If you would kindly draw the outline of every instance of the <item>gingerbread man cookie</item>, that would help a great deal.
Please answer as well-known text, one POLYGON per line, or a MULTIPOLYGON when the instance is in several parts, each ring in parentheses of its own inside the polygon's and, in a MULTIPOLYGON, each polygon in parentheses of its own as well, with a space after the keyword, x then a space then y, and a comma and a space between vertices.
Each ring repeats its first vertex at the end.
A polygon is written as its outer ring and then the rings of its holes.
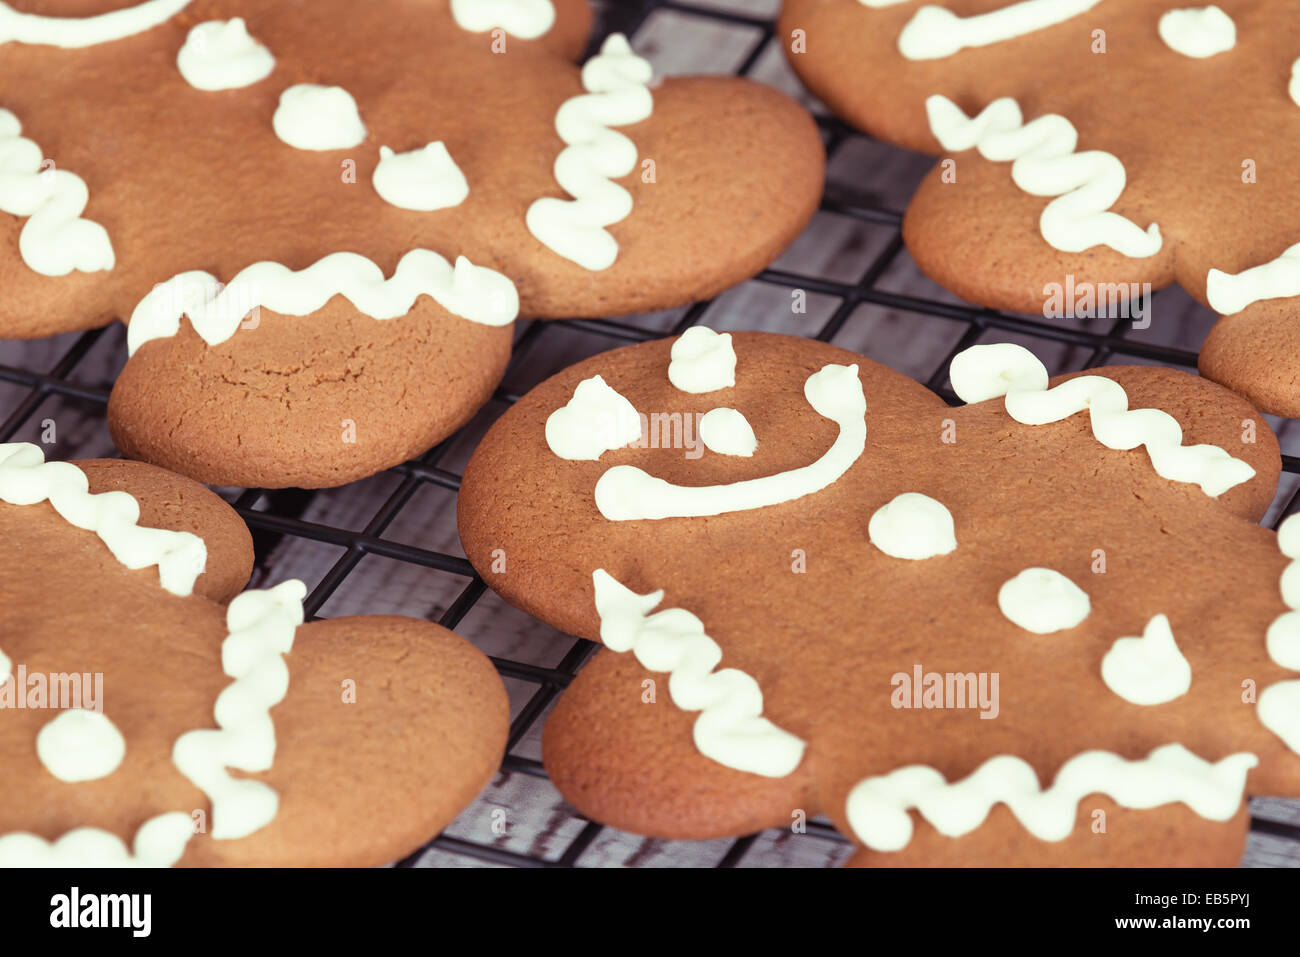
POLYGON ((1216 5, 1187 5, 1176 0, 946 0, 940 5, 909 0, 785 0, 780 34, 798 39, 789 60, 809 88, 849 122, 888 141, 945 157, 918 189, 904 219, 904 237, 921 270, 962 297, 985 306, 1056 316, 1126 316, 1144 292, 1176 282, 1223 317, 1200 350, 1201 372, 1243 394, 1265 412, 1300 417, 1300 265, 1295 253, 1300 231, 1291 215, 1300 180, 1292 157, 1300 146, 1300 45, 1294 40, 1294 5, 1287 0, 1222 0, 1216 5))
POLYGON ((0 808, 0 866, 383 865, 419 847, 469 804, 497 768, 508 730, 508 704, 500 679, 483 654, 437 624, 396 617, 357 617, 303 624, 304 585, 296 580, 239 595, 253 565, 249 532, 231 508, 200 485, 147 464, 130 462, 46 463, 38 446, 0 444, 0 530, 15 559, 0 586, 0 760, 7 796, 0 808))
POLYGON ((584 0, 379 0, 273 4, 248 0, 77 0, 54 13, 30 0, 0 3, 0 238, 10 251, 0 264, 0 335, 24 338, 126 320, 131 354, 109 412, 121 450, 213 484, 320 486, 360 478, 421 451, 465 422, 494 389, 508 356, 514 317, 597 316, 665 308, 708 297, 763 268, 798 233, 819 202, 823 157, 815 124, 797 104, 768 87, 732 77, 656 78, 621 36, 610 37, 580 71, 575 65, 591 20, 584 0))
POLYGON ((663 838, 712 838, 783 826, 823 813, 862 846, 859 864, 1231 864, 1240 858, 1247 821, 1243 796, 1300 791, 1300 631, 1287 557, 1300 553, 1300 523, 1280 537, 1256 524, 1273 497, 1280 469, 1278 446, 1260 415, 1240 398, 1208 381, 1166 369, 1117 366, 1053 380, 1030 352, 1014 345, 975 346, 953 360, 952 385, 968 405, 951 409, 921 385, 848 351, 803 338, 697 329, 678 339, 625 347, 578 363, 529 392, 496 423, 469 462, 459 500, 459 526, 469 560, 505 599, 556 627, 606 645, 566 692, 545 726, 544 760, 565 798, 596 820, 663 838), (701 423, 723 409, 722 425, 709 431, 701 423))

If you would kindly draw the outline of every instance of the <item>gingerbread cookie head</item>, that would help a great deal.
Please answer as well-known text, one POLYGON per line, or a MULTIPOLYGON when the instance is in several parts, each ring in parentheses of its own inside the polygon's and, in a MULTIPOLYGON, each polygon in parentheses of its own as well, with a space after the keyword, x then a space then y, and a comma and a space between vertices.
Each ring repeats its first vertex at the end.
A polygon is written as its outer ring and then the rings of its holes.
POLYGON ((505 692, 489 661, 455 635, 427 622, 392 617, 348 618, 303 624, 304 585, 296 581, 237 595, 252 568, 249 532, 230 507, 198 484, 148 465, 129 462, 46 463, 36 445, 0 445, 0 522, 6 544, 21 557, 0 584, 0 757, 8 796, 0 812, 0 866, 381 865, 406 854, 441 829, 470 802, 497 767, 509 722, 505 692))
POLYGON ((803 338, 698 330, 678 339, 628 347, 593 357, 541 384, 496 422, 468 465, 459 501, 461 537, 472 562, 506 599, 557 627, 607 645, 578 677, 547 721, 544 758, 560 792, 590 817, 641 833, 689 839, 735 835, 824 813, 880 863, 1199 863, 1236 861, 1244 838, 1243 793, 1294 793, 1300 785, 1295 632, 1277 587, 1288 561, 1275 535, 1255 524, 1273 497, 1280 465, 1277 445, 1258 413, 1222 387, 1168 369, 1115 367, 1052 381, 1035 357, 1015 345, 975 347, 953 361, 953 387, 970 404, 952 409, 919 384, 852 353, 803 338), (1110 821, 1102 837, 1089 828, 1093 811, 1110 821))
POLYGON ((940 5, 901 0, 786 0, 779 32, 803 37, 789 59, 807 85, 850 123, 891 142, 945 156, 914 195, 904 222, 904 238, 921 269, 950 290, 981 305, 1059 317, 1129 318, 1144 292, 1176 282, 1223 317, 1201 350, 1200 370, 1273 414, 1300 416, 1295 357, 1300 339, 1300 272, 1293 248, 1300 236, 1289 211, 1300 188, 1300 176, 1290 158, 1300 146, 1300 95, 1291 30, 1295 7, 1286 0, 1235 0, 1191 7, 1169 0, 947 0, 940 5))
POLYGON ((423 449, 458 427, 487 397, 504 370, 513 317, 599 316, 667 308, 712 295, 763 268, 798 233, 819 202, 823 160, 817 128, 800 106, 768 87, 731 77, 657 78, 621 37, 611 37, 581 69, 575 65, 591 20, 584 0, 501 0, 495 3, 324 0, 307 5, 201 0, 113 8, 109 2, 76 4, 64 17, 18 0, 0 6, 0 172, 0 225, 12 253, 0 265, 0 336, 34 336, 128 320, 131 357, 110 414, 123 450, 214 484, 328 485, 373 472, 423 449), (736 159, 761 143, 761 161, 736 159))

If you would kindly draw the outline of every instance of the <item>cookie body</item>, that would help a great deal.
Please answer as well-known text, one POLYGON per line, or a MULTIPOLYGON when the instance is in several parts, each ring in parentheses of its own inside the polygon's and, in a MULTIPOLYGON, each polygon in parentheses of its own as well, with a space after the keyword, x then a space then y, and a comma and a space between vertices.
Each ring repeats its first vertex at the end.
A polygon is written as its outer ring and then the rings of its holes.
MULTIPOLYGON (((210 783, 177 758, 186 735, 239 725, 229 712, 214 721, 214 703, 243 680, 243 655, 230 636, 251 626, 263 640, 277 626, 248 603, 228 615, 226 605, 203 595, 204 585, 246 579, 252 554, 235 512, 197 484, 146 464, 87 463, 93 495, 110 489, 140 497, 142 519, 206 538, 208 563, 192 594, 179 595, 162 587, 158 566, 127 568, 95 533, 73 526, 49 503, 0 505, 0 526, 29 560, 4 578, 0 644, 9 666, 0 694, 0 763, 5 767, 9 798, 0 819, 0 862, 33 863, 32 836, 48 843, 89 827, 141 853, 135 837, 146 822, 179 816, 184 832, 174 849, 181 865, 378 866, 406 854, 437 833, 471 801, 495 770, 504 746, 508 718, 505 691, 488 659, 457 636, 429 622, 388 616, 344 618, 291 627, 292 648, 283 655, 288 691, 268 710, 275 741, 270 768, 233 775, 269 785, 276 805, 270 819, 247 834, 220 836, 242 814, 237 806, 209 799, 210 783), (48 755, 35 745, 53 720, 71 710, 94 712, 109 720, 126 745, 120 763, 105 775, 76 782, 55 777, 60 750, 48 755)), ((0 488, 11 499, 18 480, 31 481, 33 468, 21 477, 6 445, 0 488)), ((101 858, 73 856, 66 864, 112 863, 101 858)), ((245 747, 231 744, 227 756, 242 761, 245 747)), ((76 737, 61 742, 63 755, 79 745, 76 737)))
MULTIPOLYGON (((1285 608, 1277 592, 1286 561, 1272 534, 1254 524, 1272 498, 1279 469, 1277 446, 1258 415, 1238 397, 1204 380, 1163 369, 1116 367, 1089 373, 1125 391, 1130 409, 1160 409, 1180 424, 1185 445, 1213 445, 1236 462, 1233 486, 1210 495, 1194 483, 1163 478, 1143 449, 1108 448, 1094 436, 1087 413, 1033 426, 1011 418, 998 397, 953 409, 918 384, 849 352, 804 339, 734 332, 735 386, 692 395, 669 383, 672 341, 626 347, 579 363, 532 390, 491 429, 467 469, 458 505, 466 553, 492 587, 517 606, 565 631, 609 644, 574 682, 548 720, 543 747, 549 773, 566 798, 597 821, 664 838, 710 838, 790 825, 804 815, 826 814, 849 836, 848 798, 862 781, 918 764, 955 783, 998 754, 1022 761, 1046 790, 1067 762, 1095 749, 1138 763, 1163 746, 1176 743, 1255 793, 1293 793, 1300 784, 1300 759, 1257 715, 1242 689, 1285 683, 1289 671, 1270 658, 1264 635, 1285 608), (677 635, 719 669, 736 669, 753 679, 762 699, 740 708, 804 743, 794 767, 754 772, 714 758, 698 701, 683 707, 668 643, 657 645, 656 631, 677 635), (804 396, 823 369, 855 367, 865 404, 863 449, 830 485, 781 503, 728 510, 752 491, 736 483, 792 472, 823 460, 854 424, 849 414, 841 431, 804 396), (1102 661, 1119 637, 1137 635, 1155 614, 1166 614, 1193 675, 1189 692, 1166 703, 1143 707, 1123 698, 1102 679, 1102 661), (572 401, 577 384, 597 375, 644 416, 640 444, 602 452, 597 460, 562 459, 547 445, 548 418, 572 401), (1081 622, 1040 635, 1021 627, 999 604, 1003 586, 1029 567, 1045 567, 1087 595, 1081 622), (925 495, 951 514, 956 546, 923 558, 894 558, 873 516, 904 494, 925 495), (670 500, 654 482, 647 496, 607 497, 614 473, 627 466, 681 488, 728 486, 711 515, 610 519, 617 509, 670 500), (758 440, 752 458, 714 453, 694 444, 650 439, 675 414, 684 423, 720 406, 744 414, 758 440), (972 676, 971 704, 927 707, 919 692, 928 674, 972 676), (627 589, 626 604, 598 610, 597 568, 627 589), (917 707, 901 705, 895 693, 917 672, 917 707), (996 703, 976 708, 973 696, 997 675, 996 703), (700 650, 699 628, 718 646, 720 658, 700 650)), ((1103 834, 1072 837, 1076 804, 1065 807, 1065 844, 1028 834, 1014 815, 993 813, 968 837, 943 838, 919 815, 900 859, 910 863, 1140 863, 1153 833, 1189 837, 1212 826, 1219 837, 1190 857, 1171 853, 1170 863, 1216 862, 1241 852, 1242 825, 1235 800, 1209 820, 1174 801, 1115 814, 1103 834)), ((1077 800, 1078 820, 1112 806, 1087 793, 1077 800)), ((911 540, 941 542, 943 536, 911 530, 911 540)))
POLYGON ((1149 291, 1175 282, 1223 317, 1201 352, 1201 372, 1244 395, 1266 413, 1300 415, 1293 344, 1298 287, 1293 281, 1266 288, 1252 271, 1279 262, 1272 271, 1286 273, 1284 255, 1300 238, 1286 210, 1300 187, 1300 176, 1287 160, 1299 144, 1292 79, 1297 54, 1286 38, 1293 11, 1284 1, 1219 3, 1221 21, 1205 21, 1197 35, 1231 46, 1209 56, 1191 56, 1164 40, 1173 6, 1156 0, 1039 5, 1058 22, 944 55, 906 56, 903 48, 933 46, 943 34, 971 39, 985 17, 999 9, 1034 6, 981 0, 944 0, 956 23, 918 2, 875 6, 852 0, 786 0, 778 34, 805 31, 806 52, 789 55, 803 82, 850 123, 890 142, 945 157, 918 188, 904 219, 904 239, 922 271, 952 291, 978 305, 1048 316, 1097 315, 1099 321, 1130 316, 1128 303, 1149 291), (1043 116, 1067 121, 1078 142, 1046 149, 1049 164, 1075 151, 1084 170, 1097 153, 1108 154, 1122 173, 1089 210, 1122 216, 1142 231, 1154 224, 1163 238, 1158 247, 1132 251, 1101 243, 1068 249, 1047 240, 1039 221, 1059 196, 1085 182, 1100 183, 1096 168, 1077 183, 1024 188, 1033 175, 1013 178, 1012 156, 989 141, 942 144, 929 110, 932 96, 944 97, 969 117, 978 117, 1000 98, 1014 99, 1026 127, 1039 123, 1023 140, 1042 146, 1043 116), (1063 288, 1086 290, 1098 303, 1075 296, 1064 312, 1051 303, 1063 288), (1215 287, 1227 284, 1252 288, 1244 300, 1215 287))

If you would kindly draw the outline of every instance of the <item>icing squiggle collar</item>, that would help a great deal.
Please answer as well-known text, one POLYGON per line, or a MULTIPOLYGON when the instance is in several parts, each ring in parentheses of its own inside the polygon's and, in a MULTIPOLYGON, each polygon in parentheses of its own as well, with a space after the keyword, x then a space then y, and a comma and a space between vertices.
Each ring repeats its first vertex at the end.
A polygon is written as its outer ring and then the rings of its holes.
POLYGON ((1231 819, 1241 805, 1248 771, 1259 763, 1256 756, 1242 751, 1212 764, 1176 743, 1154 749, 1146 758, 1130 761, 1110 752, 1096 750, 1080 753, 1062 765, 1052 786, 1044 791, 1032 766, 1011 754, 992 757, 966 778, 950 784, 935 768, 919 765, 903 767, 883 776, 865 778, 854 787, 847 799, 846 814, 853 831, 869 849, 887 852, 902 850, 910 841, 914 828, 908 810, 915 809, 943 835, 958 838, 979 828, 995 804, 1004 803, 1032 835, 1044 841, 1061 841, 1073 831, 1080 799, 1092 794, 1104 794, 1123 807, 1144 810, 1176 802, 1185 804, 1202 817, 1216 822, 1231 819))
MULTIPOLYGON (((1284 668, 1300 671, 1300 515, 1291 515, 1278 528, 1278 547, 1291 561, 1281 576, 1280 589, 1284 603, 1291 610, 1279 616, 1267 631, 1267 651, 1272 661, 1284 668)), ((1293 751, 1300 755, 1300 679, 1273 683, 1261 692, 1257 704, 1257 714, 1261 722, 1281 739, 1293 751)))
POLYGON ((640 663, 653 672, 670 672, 669 689, 673 703, 684 711, 700 711, 692 732, 697 749, 707 757, 728 767, 768 777, 780 778, 791 774, 801 762, 806 743, 762 717, 763 695, 754 677, 735 668, 717 669, 723 654, 717 643, 706 634, 701 620, 686 609, 672 608, 649 614, 665 597, 662 589, 642 596, 630 590, 600 568, 593 573, 596 608, 601 620, 601 641, 614 652, 632 651, 640 663))
POLYGON ((83 18, 55 17, 15 11, 8 3, 0 2, 0 43, 13 42, 61 47, 67 49, 82 48, 118 40, 144 32, 165 22, 189 5, 192 0, 148 0, 131 7, 83 18))
POLYGON ((259 262, 240 271, 225 287, 211 274, 200 271, 184 272, 157 286, 136 306, 128 326, 128 347, 131 355, 147 342, 176 335, 182 315, 188 315, 196 332, 211 346, 230 339, 247 314, 260 306, 285 315, 302 316, 319 310, 335 295, 343 295, 365 314, 382 321, 408 314, 420 295, 428 295, 448 311, 474 322, 496 326, 508 325, 518 315, 519 299, 514 284, 502 274, 459 257, 454 268, 440 254, 417 248, 402 257, 392 277, 386 280, 377 264, 363 256, 348 252, 334 253, 297 272, 275 262, 259 262))
POLYGON ((1128 451, 1144 445, 1156 474, 1173 481, 1197 484, 1209 497, 1216 497, 1255 476, 1253 467, 1219 447, 1206 444, 1183 446, 1181 425, 1167 413, 1154 409, 1129 410, 1127 394, 1117 381, 1099 376, 1080 376, 1049 389, 1047 369, 1029 350, 1014 344, 977 345, 957 355, 951 363, 950 376, 955 393, 968 404, 1005 395, 1005 407, 1011 418, 1025 425, 1051 424, 1088 409, 1094 437, 1107 448, 1128 451))

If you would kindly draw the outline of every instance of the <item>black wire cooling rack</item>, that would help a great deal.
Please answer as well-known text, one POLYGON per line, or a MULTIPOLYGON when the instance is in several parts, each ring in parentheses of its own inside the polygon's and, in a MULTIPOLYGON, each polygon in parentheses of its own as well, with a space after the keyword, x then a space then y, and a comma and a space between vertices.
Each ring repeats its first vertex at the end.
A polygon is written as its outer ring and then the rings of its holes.
MULTIPOLYGON (((1132 321, 1122 317, 1102 329, 1080 328, 889 290, 880 281, 904 252, 901 234, 902 211, 868 201, 839 199, 830 191, 821 202, 821 212, 869 224, 889 236, 854 282, 772 268, 755 277, 757 282, 818 295, 837 303, 812 337, 830 342, 863 305, 947 321, 960 330, 960 336, 923 382, 955 405, 956 399, 946 386, 950 359, 991 331, 1072 348, 1071 368, 1082 369, 1126 359, 1196 370, 1196 352, 1128 338, 1132 321)), ((304 611, 312 618, 366 556, 379 556, 433 570, 465 582, 437 622, 451 630, 458 626, 487 589, 466 558, 385 539, 385 531, 426 485, 457 492, 461 477, 442 464, 458 433, 423 456, 391 470, 400 482, 360 531, 305 521, 299 517, 315 492, 248 490, 236 493, 233 504, 252 529, 259 561, 288 536, 343 548, 343 553, 307 597, 304 611)), ((598 27, 589 54, 609 32, 622 32, 635 42, 638 31, 658 12, 710 24, 743 27, 754 42, 735 72, 747 76, 776 43, 770 11, 746 13, 741 0, 689 0, 606 0, 598 5, 598 27)), ((81 334, 46 372, 0 364, 0 380, 27 389, 0 423, 0 443, 29 427, 45 401, 56 398, 87 409, 102 421, 109 390, 74 380, 73 373, 106 331, 101 329, 81 334)), ((536 687, 512 721, 502 772, 546 778, 542 762, 513 753, 597 647, 593 643, 576 639, 556 667, 549 668, 496 656, 492 660, 502 676, 536 687)), ((511 370, 565 326, 600 337, 604 348, 676 334, 707 317, 714 301, 691 305, 667 328, 648 328, 617 321, 574 320, 530 323, 518 334, 511 370)), ((589 820, 557 855, 537 856, 441 834, 396 865, 412 867, 431 849, 491 864, 526 867, 574 867, 606 828, 589 820)), ((818 121, 831 162, 850 143, 867 137, 824 115, 818 121)), ((1300 844, 1300 825, 1253 815, 1250 829, 1256 834, 1300 844)), ((761 835, 751 835, 734 840, 715 866, 737 867, 761 835)), ((814 839, 843 842, 843 837, 823 822, 809 821, 806 834, 814 839)), ((1299 484, 1289 498, 1283 497, 1277 520, 1297 509, 1299 484)), ((1300 457, 1283 455, 1284 472, 1300 476, 1300 457)), ((493 400, 509 404, 519 396, 501 388, 493 400)))

